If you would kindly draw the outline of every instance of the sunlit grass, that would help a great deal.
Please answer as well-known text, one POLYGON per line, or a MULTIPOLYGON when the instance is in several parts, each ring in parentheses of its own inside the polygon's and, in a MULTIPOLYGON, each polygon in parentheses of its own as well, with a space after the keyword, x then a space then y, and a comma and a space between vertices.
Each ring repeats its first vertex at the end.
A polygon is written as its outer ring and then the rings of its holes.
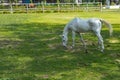
MULTIPOLYGON (((120 27, 120 19, 119 12, 81 12, 79 13, 55 13, 33 14, 3 14, 5 15, 0 14, 0 68, 0 80, 119 80, 120 78, 120 37, 119 33, 120 27), (95 35, 87 33, 88 34, 83 34, 83 38, 85 39, 89 53, 84 53, 84 50, 78 36, 76 36, 76 45, 74 49, 65 49, 62 47, 61 40, 61 35, 64 27, 66 23, 75 17, 86 18, 96 17, 104 19, 108 21, 112 24, 113 28, 113 35, 114 36, 110 37, 109 36, 108 28, 104 26, 101 33, 103 37, 105 46, 105 53, 102 54, 97 48, 97 39, 95 35), (92 45, 94 42, 94 46, 92 45)), ((71 36, 69 33, 69 45, 67 46, 70 46, 72 39, 71 41, 71 36)))

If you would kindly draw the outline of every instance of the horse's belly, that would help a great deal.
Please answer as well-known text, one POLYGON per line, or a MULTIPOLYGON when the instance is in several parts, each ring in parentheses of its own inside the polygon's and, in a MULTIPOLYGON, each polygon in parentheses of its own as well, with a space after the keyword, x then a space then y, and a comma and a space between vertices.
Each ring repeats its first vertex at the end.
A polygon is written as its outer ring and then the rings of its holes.
POLYGON ((79 26, 78 25, 77 31, 80 32, 86 32, 90 30, 89 26, 87 25, 81 26, 83 25, 79 26))

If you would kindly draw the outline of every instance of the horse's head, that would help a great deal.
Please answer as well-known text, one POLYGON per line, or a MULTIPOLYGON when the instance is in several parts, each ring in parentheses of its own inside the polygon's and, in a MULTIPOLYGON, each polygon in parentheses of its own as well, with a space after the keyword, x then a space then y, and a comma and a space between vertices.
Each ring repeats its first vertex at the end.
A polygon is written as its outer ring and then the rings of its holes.
POLYGON ((62 37, 62 42, 64 47, 67 47, 67 43, 68 39, 66 35, 63 34, 62 37))

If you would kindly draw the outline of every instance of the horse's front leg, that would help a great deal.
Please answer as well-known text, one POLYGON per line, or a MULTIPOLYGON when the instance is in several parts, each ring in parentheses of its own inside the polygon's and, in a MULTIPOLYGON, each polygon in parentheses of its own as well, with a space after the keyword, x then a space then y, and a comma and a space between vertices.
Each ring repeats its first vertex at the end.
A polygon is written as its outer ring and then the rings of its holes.
POLYGON ((72 44, 71 48, 74 48, 75 44, 75 33, 76 32, 72 31, 72 44))

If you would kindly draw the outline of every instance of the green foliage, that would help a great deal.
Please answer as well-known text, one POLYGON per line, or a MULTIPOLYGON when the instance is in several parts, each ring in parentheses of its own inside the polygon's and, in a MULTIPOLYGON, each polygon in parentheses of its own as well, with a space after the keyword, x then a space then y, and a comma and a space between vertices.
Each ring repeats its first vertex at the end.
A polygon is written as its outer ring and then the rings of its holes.
POLYGON ((61 3, 59 2, 61 1, 57 0, 57 3, 61 3))
MULTIPOLYGON (((89 12, 89 14, 85 12, 80 12, 78 13, 55 13, 33 14, 3 14, 5 15, 0 14, 0 68, 0 80, 119 80, 120 78, 120 37, 119 33, 120 27, 120 22, 119 24, 120 18, 119 13, 115 12, 114 13, 108 12, 103 13, 95 12, 89 12), (88 54, 84 53, 84 51, 78 36, 76 34, 76 45, 74 49, 64 49, 61 43, 61 38, 60 36, 66 23, 76 16, 80 17, 81 18, 88 18, 95 17, 102 18, 110 22, 113 26, 113 28, 114 32, 113 37, 110 38, 108 32, 108 28, 104 27, 104 24, 101 33, 103 37, 105 46, 105 53, 102 54, 100 51, 96 49, 97 45, 97 38, 92 34, 88 34, 90 33, 83 34, 83 37, 86 41, 89 52, 88 54), (94 46, 91 44, 94 43, 94 46)), ((71 36, 69 33, 69 44, 71 44, 72 40, 71 41, 71 36)))

